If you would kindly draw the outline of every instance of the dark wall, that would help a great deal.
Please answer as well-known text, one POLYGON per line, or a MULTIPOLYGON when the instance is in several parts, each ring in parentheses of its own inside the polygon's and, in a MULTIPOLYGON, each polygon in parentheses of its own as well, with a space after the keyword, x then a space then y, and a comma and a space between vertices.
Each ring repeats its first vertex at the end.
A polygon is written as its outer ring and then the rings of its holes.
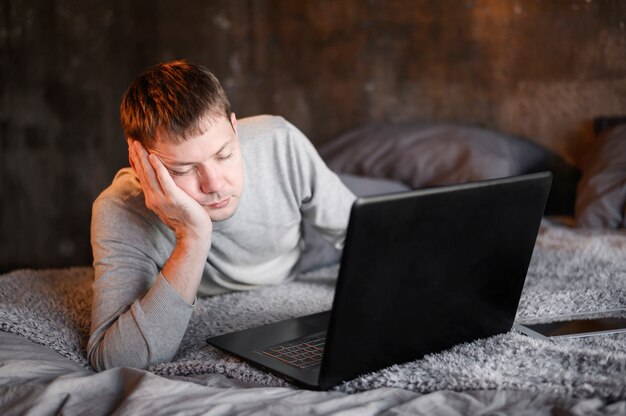
POLYGON ((374 120, 444 120, 476 124, 533 138, 576 163, 589 139, 586 128, 593 115, 626 113, 626 2, 618 0, 482 1, 441 0, 207 1, 202 0, 174 1, 1 1, 0 16, 0 271, 20 267, 41 267, 90 264, 89 227, 91 202, 111 180, 116 170, 128 163, 118 118, 118 106, 124 90, 138 73, 158 62, 180 57, 205 65, 220 77, 239 117, 260 113, 281 114, 298 126, 318 145, 355 125, 374 120))

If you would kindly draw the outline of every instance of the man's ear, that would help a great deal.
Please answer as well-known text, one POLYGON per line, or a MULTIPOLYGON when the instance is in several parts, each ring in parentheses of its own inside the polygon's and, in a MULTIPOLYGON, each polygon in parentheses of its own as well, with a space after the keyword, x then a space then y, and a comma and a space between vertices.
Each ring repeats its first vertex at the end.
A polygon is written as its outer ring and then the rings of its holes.
POLYGON ((136 169, 133 160, 131 156, 131 147, 133 144, 133 140, 128 138, 127 137, 128 151, 128 159, 131 166, 134 171, 136 172, 136 169))
POLYGON ((236 134, 237 132, 237 120, 236 116, 234 112, 231 112, 230 117, 231 126, 232 126, 236 134))

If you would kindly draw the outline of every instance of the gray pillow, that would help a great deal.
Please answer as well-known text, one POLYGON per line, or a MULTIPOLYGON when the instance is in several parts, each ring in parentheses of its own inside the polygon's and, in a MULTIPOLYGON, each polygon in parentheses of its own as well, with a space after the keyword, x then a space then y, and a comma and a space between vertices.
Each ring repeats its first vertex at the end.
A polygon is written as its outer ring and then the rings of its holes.
POLYGON ((626 125, 621 125, 610 130, 601 135, 583 165, 583 174, 578 189, 576 204, 576 226, 591 228, 617 228, 626 226, 626 125))
POLYGON ((577 169, 549 150, 529 140, 475 127, 451 124, 409 122, 393 124, 389 123, 371 124, 348 132, 321 148, 320 153, 330 167, 337 172, 389 179, 399 181, 413 188, 418 188, 482 180, 548 170, 554 175, 552 188, 545 214, 573 215, 576 187, 580 174, 577 169))
MULTIPOLYGON (((341 251, 336 249, 334 246, 326 241, 313 226, 305 222, 303 225, 303 231, 305 246, 300 260, 299 269, 304 272, 317 268, 340 262, 341 251)), ((403 184, 395 181, 373 178, 362 177, 346 174, 340 174, 339 177, 348 188, 357 196, 368 196, 385 194, 399 192, 411 189, 403 184)))
POLYGON ((344 184, 349 189, 358 197, 362 197, 386 194, 406 191, 411 189, 410 187, 400 182, 392 180, 359 176, 343 173, 337 174, 344 184))

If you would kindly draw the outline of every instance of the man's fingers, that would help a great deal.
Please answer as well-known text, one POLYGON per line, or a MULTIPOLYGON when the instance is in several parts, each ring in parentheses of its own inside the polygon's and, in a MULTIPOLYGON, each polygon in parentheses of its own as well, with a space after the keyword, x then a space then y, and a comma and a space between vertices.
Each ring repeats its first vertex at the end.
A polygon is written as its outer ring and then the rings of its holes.
POLYGON ((171 177, 165 166, 157 156, 153 154, 149 154, 148 159, 155 172, 158 181, 161 188, 165 194, 171 194, 176 192, 178 188, 171 177))

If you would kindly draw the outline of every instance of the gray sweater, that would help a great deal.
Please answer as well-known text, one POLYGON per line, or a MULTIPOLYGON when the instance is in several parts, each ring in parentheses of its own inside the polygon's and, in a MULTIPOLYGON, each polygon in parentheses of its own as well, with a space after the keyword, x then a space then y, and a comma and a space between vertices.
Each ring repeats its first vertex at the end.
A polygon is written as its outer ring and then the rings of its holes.
MULTIPOLYGON (((211 295, 236 290, 246 290, 282 282, 295 276, 303 247, 302 220, 307 221, 320 231, 324 237, 340 248, 343 243, 350 209, 355 197, 326 166, 306 137, 292 125, 280 117, 260 116, 239 120, 238 131, 244 162, 244 189, 237 211, 230 219, 213 224, 212 243, 204 269, 198 295, 211 295)), ((94 259, 95 276, 90 340, 87 347, 88 357, 93 367, 100 371, 107 368, 125 366, 144 368, 173 358, 183 337, 193 309, 170 285, 160 272, 175 246, 174 234, 153 212, 146 208, 139 181, 130 167, 119 171, 111 185, 98 197, 93 206, 91 237, 94 259)))

